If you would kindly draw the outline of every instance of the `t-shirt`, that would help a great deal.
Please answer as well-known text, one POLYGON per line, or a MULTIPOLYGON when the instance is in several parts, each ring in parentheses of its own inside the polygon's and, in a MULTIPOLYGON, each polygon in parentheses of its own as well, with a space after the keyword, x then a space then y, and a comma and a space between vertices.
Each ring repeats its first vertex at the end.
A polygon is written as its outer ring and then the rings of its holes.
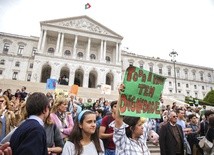
MULTIPOLYGON (((106 127, 106 129, 105 133, 113 133, 114 131, 114 129, 108 125, 113 121, 114 121, 114 117, 113 119, 112 115, 107 115, 104 117, 103 118, 100 126, 102 126, 106 127)), ((104 139, 102 140, 106 142, 104 142, 105 144, 105 148, 111 149, 113 150, 115 149, 115 145, 113 141, 113 137, 106 139, 104 139)))
MULTIPOLYGON (((91 142, 88 144, 83 146, 83 151, 81 155, 104 155, 104 152, 101 153, 98 154, 95 146, 93 142, 91 142)), ((66 142, 63 148, 62 155, 75 155, 75 147, 73 143, 69 141, 66 141, 66 142)), ((100 140, 101 147, 103 151, 105 150, 104 149, 103 142, 100 140)))

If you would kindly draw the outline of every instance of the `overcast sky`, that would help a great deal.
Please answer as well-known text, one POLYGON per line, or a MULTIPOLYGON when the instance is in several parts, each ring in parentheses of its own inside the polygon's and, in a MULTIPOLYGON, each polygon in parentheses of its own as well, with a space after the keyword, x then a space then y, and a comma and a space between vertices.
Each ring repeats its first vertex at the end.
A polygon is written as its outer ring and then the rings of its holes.
POLYGON ((130 52, 152 57, 159 57, 163 59, 170 60, 169 53, 174 49, 178 54, 177 61, 185 63, 203 66, 214 68, 214 0, 0 0, 0 32, 4 32, 29 36, 40 36, 40 21, 56 19, 76 16, 87 15, 112 30, 124 37, 122 44, 123 47, 128 47, 130 52), (91 8, 85 10, 85 4, 90 2, 91 8))

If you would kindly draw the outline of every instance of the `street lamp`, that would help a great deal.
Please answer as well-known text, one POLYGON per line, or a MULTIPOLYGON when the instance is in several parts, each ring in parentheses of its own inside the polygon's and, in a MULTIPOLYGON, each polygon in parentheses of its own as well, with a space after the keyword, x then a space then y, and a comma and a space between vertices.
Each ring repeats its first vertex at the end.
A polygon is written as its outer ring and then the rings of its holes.
POLYGON ((175 52, 173 48, 172 53, 171 51, 169 55, 172 59, 170 60, 173 62, 174 68, 174 72, 175 86, 175 91, 177 94, 177 88, 176 75, 175 64, 176 60, 175 59, 177 55, 178 57, 178 53, 176 51, 175 52))

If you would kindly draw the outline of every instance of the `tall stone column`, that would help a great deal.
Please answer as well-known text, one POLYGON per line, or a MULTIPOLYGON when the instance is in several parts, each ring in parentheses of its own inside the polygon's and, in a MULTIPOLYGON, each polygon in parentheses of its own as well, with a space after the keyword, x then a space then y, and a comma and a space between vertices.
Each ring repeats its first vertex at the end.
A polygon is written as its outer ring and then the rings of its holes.
POLYGON ((103 40, 101 40, 100 51, 100 62, 104 61, 103 60, 103 40))
POLYGON ((58 35, 56 47, 56 52, 55 50, 56 55, 60 55, 57 53, 59 53, 59 49, 61 36, 61 33, 58 33, 58 35))
POLYGON ((70 69, 69 82, 69 86, 73 85, 74 83, 75 73, 74 69, 70 69))
POLYGON ((46 40, 47 32, 47 30, 44 30, 44 33, 42 41, 42 45, 41 49, 42 53, 44 52, 44 48, 46 40))
POLYGON ((61 36, 60 48, 59 52, 59 56, 62 56, 63 51, 64 39, 64 33, 62 33, 61 36))
POLYGON ((76 59, 77 52, 76 51, 77 47, 76 49, 78 38, 77 34, 76 36, 75 34, 75 38, 73 50, 73 59, 76 59))
POLYGON ((88 44, 87 49, 86 60, 89 60, 90 56, 90 50, 91 42, 91 38, 88 38, 88 44))
POLYGON ((121 43, 118 43, 118 64, 122 65, 121 64, 121 56, 122 58, 121 53, 121 43))
POLYGON ((89 75, 90 74, 86 71, 84 75, 83 82, 83 86, 84 88, 88 88, 89 75))
POLYGON ((116 58, 115 56, 116 60, 115 58, 115 63, 118 64, 118 58, 119 54, 118 49, 118 43, 116 43, 116 49, 115 54, 116 58))
POLYGON ((38 48, 37 46, 39 52, 41 49, 41 44, 43 39, 44 31, 45 30, 41 30, 40 35, 39 41, 38 44, 38 48))
POLYGON ((103 62, 106 62, 106 41, 104 41, 103 54, 103 62))

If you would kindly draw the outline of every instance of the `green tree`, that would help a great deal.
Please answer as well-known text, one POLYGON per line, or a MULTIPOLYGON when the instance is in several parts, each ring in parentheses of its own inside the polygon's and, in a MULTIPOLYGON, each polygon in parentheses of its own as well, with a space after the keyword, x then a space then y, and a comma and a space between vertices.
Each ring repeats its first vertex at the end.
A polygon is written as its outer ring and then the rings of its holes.
POLYGON ((214 106, 214 90, 210 90, 212 91, 208 92, 204 99, 204 101, 205 101, 209 103, 212 103, 210 104, 214 106))

